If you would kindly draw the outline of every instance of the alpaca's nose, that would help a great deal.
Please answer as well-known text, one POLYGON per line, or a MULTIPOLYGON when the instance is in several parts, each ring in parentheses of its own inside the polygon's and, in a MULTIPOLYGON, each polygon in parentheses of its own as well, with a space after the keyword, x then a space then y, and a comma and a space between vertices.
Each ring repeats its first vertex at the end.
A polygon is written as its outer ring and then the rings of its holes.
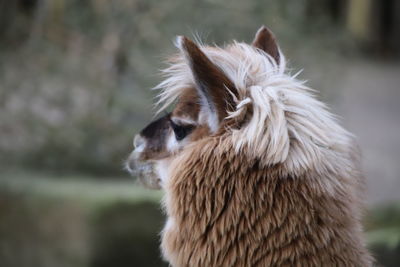
POLYGON ((139 149, 137 148, 144 146, 145 142, 145 140, 141 135, 137 134, 134 138, 134 140, 133 144, 135 149, 139 149))

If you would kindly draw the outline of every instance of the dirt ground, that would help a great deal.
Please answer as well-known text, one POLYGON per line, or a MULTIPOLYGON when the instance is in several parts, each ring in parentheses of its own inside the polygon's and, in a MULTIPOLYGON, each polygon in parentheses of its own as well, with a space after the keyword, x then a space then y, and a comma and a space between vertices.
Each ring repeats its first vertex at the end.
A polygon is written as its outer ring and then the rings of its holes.
POLYGON ((343 125, 357 135, 363 152, 363 166, 368 185, 368 204, 374 205, 395 200, 400 201, 400 107, 400 63, 393 63, 370 61, 356 61, 345 64, 345 69, 340 71, 336 86, 340 86, 340 93, 333 105, 333 110, 342 117, 343 125))

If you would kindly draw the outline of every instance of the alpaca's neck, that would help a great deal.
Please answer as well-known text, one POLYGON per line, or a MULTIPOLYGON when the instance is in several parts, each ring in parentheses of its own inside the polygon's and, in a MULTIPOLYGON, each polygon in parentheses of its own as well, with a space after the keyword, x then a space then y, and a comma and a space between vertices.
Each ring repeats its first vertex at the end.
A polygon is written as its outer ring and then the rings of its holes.
POLYGON ((244 164, 244 160, 229 154, 205 153, 202 157, 202 162, 213 164, 204 169, 194 157, 188 157, 179 163, 182 171, 173 171, 166 189, 166 206, 169 217, 168 222, 164 230, 162 247, 166 258, 175 266, 271 266, 275 265, 324 266, 330 265, 343 266, 369 266, 369 257, 363 246, 360 235, 360 225, 358 219, 353 216, 357 208, 352 202, 353 188, 343 189, 342 185, 332 189, 331 195, 324 193, 316 182, 308 177, 278 177, 279 171, 261 168, 256 164, 244 164))

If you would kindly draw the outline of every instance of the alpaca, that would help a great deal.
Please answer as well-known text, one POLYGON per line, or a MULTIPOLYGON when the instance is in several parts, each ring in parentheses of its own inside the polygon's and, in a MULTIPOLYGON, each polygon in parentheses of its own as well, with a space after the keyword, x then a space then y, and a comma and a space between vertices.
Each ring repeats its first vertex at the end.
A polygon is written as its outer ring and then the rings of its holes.
POLYGON ((271 31, 265 27, 260 27, 251 45, 235 42, 222 48, 197 44, 186 37, 177 37, 176 44, 180 52, 171 58, 169 67, 163 71, 167 78, 156 87, 161 90, 158 103, 161 111, 175 103, 171 112, 150 123, 134 139, 135 148, 127 162, 127 169, 140 178, 148 187, 161 188, 165 191, 164 205, 168 220, 162 232, 161 248, 164 258, 173 266, 371 266, 373 261, 365 246, 362 234, 361 220, 363 181, 360 171, 358 150, 353 135, 341 127, 325 105, 315 98, 311 89, 286 70, 285 59, 271 31))

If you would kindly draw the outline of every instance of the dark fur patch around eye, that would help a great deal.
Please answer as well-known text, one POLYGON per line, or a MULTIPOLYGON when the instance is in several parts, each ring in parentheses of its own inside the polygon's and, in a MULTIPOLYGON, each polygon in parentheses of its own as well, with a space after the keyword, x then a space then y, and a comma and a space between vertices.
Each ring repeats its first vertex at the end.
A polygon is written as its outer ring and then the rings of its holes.
POLYGON ((170 117, 170 113, 169 113, 164 116, 159 118, 156 120, 152 122, 143 129, 140 134, 144 137, 148 139, 159 138, 164 135, 165 128, 166 129, 168 129, 168 121, 170 117))
POLYGON ((141 155, 141 160, 155 159, 164 157, 167 155, 166 146, 166 139, 168 136, 170 130, 170 126, 169 122, 170 112, 164 116, 152 122, 141 131, 140 134, 146 141, 146 146, 144 151, 141 155))
POLYGON ((171 119, 170 121, 171 127, 173 130, 177 141, 183 140, 186 136, 192 132, 195 127, 194 125, 182 125, 174 123, 171 119))

